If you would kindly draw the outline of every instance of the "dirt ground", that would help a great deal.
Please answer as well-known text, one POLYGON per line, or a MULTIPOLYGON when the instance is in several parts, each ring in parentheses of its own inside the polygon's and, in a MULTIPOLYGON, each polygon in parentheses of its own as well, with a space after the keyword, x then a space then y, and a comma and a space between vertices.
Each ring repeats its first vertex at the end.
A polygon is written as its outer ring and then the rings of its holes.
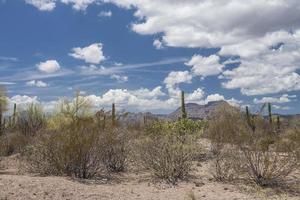
POLYGON ((206 161, 196 163, 191 177, 188 182, 182 181, 175 186, 153 180, 149 172, 144 172, 133 170, 128 170, 128 172, 100 179, 96 181, 86 181, 78 180, 66 177, 41 177, 37 175, 25 173, 20 170, 19 156, 15 155, 7 158, 2 159, 1 163, 0 178, 0 200, 29 200, 34 199, 39 200, 43 199, 48 200, 81 200, 85 199, 92 200, 148 200, 196 200, 200 199, 213 200, 236 200, 245 199, 249 200, 256 199, 284 199, 299 200, 299 188, 282 191, 277 189, 262 189, 251 186, 247 186, 243 184, 228 184, 216 182, 212 179, 208 169, 209 163, 206 161))

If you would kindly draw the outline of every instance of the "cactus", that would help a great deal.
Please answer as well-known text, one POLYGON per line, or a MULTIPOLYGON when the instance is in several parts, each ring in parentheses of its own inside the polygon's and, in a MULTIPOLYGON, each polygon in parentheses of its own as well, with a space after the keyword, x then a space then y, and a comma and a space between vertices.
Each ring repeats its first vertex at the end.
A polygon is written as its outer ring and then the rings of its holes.
POLYGON ((247 122, 249 126, 250 126, 253 131, 255 131, 255 117, 253 114, 252 116, 249 110, 249 108, 250 107, 246 106, 246 112, 247 122))
POLYGON ((186 119, 187 117, 187 115, 185 105, 185 96, 184 91, 181 91, 181 117, 182 119, 186 119))
POLYGON ((268 103, 268 108, 269 122, 271 126, 272 124, 272 116, 271 103, 268 103))
POLYGON ((17 106, 15 102, 14 106, 13 115, 13 126, 17 125, 16 124, 16 122, 17 118, 16 120, 17 115, 16 112, 17 106))
POLYGON ((3 116, 2 115, 2 105, 0 101, 0 135, 2 135, 2 128, 3 130, 2 120, 3 116))
POLYGON ((277 115, 277 129, 280 130, 280 117, 281 116, 277 115))
POLYGON ((251 120, 250 115, 249 108, 250 107, 246 106, 246 115, 248 123, 250 124, 251 120))
POLYGON ((116 124, 116 114, 115 111, 116 113, 115 107, 115 103, 113 103, 112 106, 112 126, 115 126, 116 124))

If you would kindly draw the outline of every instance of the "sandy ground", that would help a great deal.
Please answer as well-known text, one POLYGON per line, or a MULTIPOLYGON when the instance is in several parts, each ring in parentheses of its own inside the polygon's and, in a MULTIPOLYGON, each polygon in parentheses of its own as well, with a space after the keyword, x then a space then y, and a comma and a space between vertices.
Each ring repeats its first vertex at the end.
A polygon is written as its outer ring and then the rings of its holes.
POLYGON ((252 186, 246 186, 242 184, 228 184, 216 182, 212 180, 207 168, 209 162, 200 162, 195 164, 195 168, 192 173, 193 177, 187 182, 181 182, 175 186, 157 182, 153 180, 148 172, 143 172, 131 170, 125 173, 112 176, 110 179, 102 179, 98 181, 86 181, 76 180, 66 177, 40 177, 36 175, 23 173, 19 170, 20 166, 18 155, 5 158, 0 163, 2 168, 0 171, 0 200, 29 200, 33 199, 58 200, 81 200, 85 199, 92 200, 100 199, 107 200, 158 200, 191 200, 195 199, 220 200, 234 200, 245 199, 249 200, 256 199, 284 199, 299 200, 298 193, 278 192, 273 189, 258 189, 252 186))

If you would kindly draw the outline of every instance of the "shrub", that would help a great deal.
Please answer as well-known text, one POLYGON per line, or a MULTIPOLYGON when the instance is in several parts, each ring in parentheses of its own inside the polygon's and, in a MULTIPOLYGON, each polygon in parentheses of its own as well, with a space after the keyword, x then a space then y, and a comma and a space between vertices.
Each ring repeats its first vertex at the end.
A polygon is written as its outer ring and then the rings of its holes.
POLYGON ((270 123, 261 117, 256 116, 252 123, 255 123, 255 130, 250 126, 243 114, 238 111, 226 110, 218 110, 219 114, 209 122, 208 131, 216 157, 214 164, 214 170, 213 175, 219 180, 232 179, 231 174, 234 174, 236 178, 243 178, 248 177, 248 180, 250 180, 261 186, 267 186, 279 183, 283 181, 285 177, 295 170, 299 165, 299 148, 296 148, 297 134, 278 132, 274 132, 270 123), (294 139, 287 139, 286 136, 288 136, 294 139))
POLYGON ((186 178, 191 169, 193 157, 195 152, 194 149, 194 138, 191 136, 179 136, 175 134, 166 134, 157 136, 147 137, 142 140, 139 146, 139 152, 141 161, 144 166, 152 171, 153 175, 166 181, 174 184, 180 179, 186 178))
POLYGON ((222 148, 222 150, 217 152, 214 159, 211 164, 210 169, 211 167, 211 172, 215 180, 223 182, 226 181, 232 181, 238 178, 241 173, 240 168, 240 163, 236 155, 235 149, 229 148, 222 148))
POLYGON ((296 156, 294 152, 279 152, 275 150, 262 151, 258 148, 243 148, 240 160, 244 163, 245 171, 249 178, 253 181, 260 186, 268 186, 276 184, 283 182, 285 177, 289 175, 292 172, 299 167, 299 161, 296 156))
POLYGON ((30 147, 26 153, 27 159, 31 165, 31 169, 40 173, 45 174, 61 175, 65 174, 69 176, 74 176, 78 178, 92 178, 96 176, 101 167, 101 149, 98 131, 88 122, 79 120, 62 129, 43 134, 39 136, 33 146, 30 147))
POLYGON ((44 113, 42 107, 36 104, 30 104, 26 109, 26 110, 22 112, 18 118, 17 123, 17 128, 23 135, 28 136, 32 136, 36 134, 37 132, 46 127, 46 118, 44 113))
POLYGON ((23 135, 23 134, 17 132, 13 132, 11 133, 5 133, 4 135, 0 136, 0 156, 7 156, 11 155, 15 153, 19 153, 23 151, 23 150, 29 142, 30 140, 30 138, 23 135))
POLYGON ((162 135, 169 131, 171 131, 176 134, 179 135, 199 135, 203 132, 204 122, 202 121, 195 121, 188 119, 180 119, 182 120, 174 121, 165 121, 161 120, 152 122, 152 123, 147 125, 146 128, 146 133, 149 135, 162 135))
POLYGON ((127 144, 128 146, 128 135, 126 131, 121 129, 112 129, 112 130, 104 132, 101 137, 101 152, 102 161, 108 171, 113 172, 120 172, 125 170, 127 162, 128 149, 127 144))

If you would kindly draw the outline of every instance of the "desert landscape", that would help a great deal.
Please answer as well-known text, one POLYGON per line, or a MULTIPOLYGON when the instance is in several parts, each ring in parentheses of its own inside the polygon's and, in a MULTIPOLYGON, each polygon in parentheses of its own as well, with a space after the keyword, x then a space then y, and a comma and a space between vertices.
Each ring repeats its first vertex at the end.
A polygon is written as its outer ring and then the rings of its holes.
POLYGON ((48 0, 0 0, 0 200, 300 200, 300 0, 48 0))
POLYGON ((110 111, 87 112, 89 105, 88 99, 78 94, 72 102, 62 101, 59 107, 61 110, 54 115, 46 117, 40 106, 31 104, 25 111, 17 112, 17 105, 8 125, 2 124, 1 146, 0 179, 1 199, 212 199, 298 199, 300 194, 299 147, 299 128, 283 122, 288 119, 278 116, 273 116, 269 109, 269 118, 249 113, 248 108, 245 113, 223 101, 214 102, 196 109, 196 104, 185 104, 184 92, 182 92, 180 108, 169 115, 158 116, 148 113, 143 114, 125 113, 117 114, 115 103, 110 111), (198 112, 199 119, 194 119, 198 112), (175 121, 174 116, 179 117, 175 121))

